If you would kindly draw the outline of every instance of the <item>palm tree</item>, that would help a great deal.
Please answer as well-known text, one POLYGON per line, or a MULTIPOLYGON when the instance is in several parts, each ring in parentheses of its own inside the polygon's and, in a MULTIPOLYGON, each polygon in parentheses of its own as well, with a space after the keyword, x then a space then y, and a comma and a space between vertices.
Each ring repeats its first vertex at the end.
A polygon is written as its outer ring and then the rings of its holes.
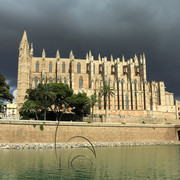
POLYGON ((32 113, 35 113, 36 114, 36 118, 38 119, 37 115, 36 111, 37 113, 36 109, 36 105, 33 101, 29 100, 26 100, 23 104, 21 108, 20 107, 20 112, 27 115, 28 119, 30 117, 28 116, 32 113))
POLYGON ((106 98, 114 95, 114 89, 113 89, 109 86, 111 85, 106 82, 104 84, 100 89, 100 95, 103 96, 104 96, 104 100, 105 106, 104 105, 105 109, 105 121, 106 123, 107 115, 107 99, 109 98, 106 98))
POLYGON ((42 105, 44 108, 44 120, 46 120, 47 108, 50 107, 51 107, 52 103, 53 105, 56 97, 56 96, 54 92, 52 92, 51 86, 48 84, 39 84, 37 88, 38 93, 39 97, 39 101, 41 101, 42 105))
POLYGON ((97 104, 98 100, 97 96, 94 94, 90 96, 89 103, 90 108, 91 106, 92 112, 92 120, 94 116, 94 106, 97 104))

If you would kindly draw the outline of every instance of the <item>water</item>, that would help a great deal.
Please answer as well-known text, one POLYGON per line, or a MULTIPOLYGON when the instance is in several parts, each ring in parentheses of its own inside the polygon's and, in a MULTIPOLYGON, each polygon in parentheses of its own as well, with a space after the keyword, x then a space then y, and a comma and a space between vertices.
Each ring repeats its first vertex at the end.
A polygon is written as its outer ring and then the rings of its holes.
POLYGON ((69 164, 70 167, 68 167, 68 158, 71 151, 67 150, 63 151, 62 156, 62 165, 60 170, 55 157, 54 150, 7 150, 0 150, 0 180, 9 179, 17 180, 26 179, 76 179, 80 180, 88 179, 107 180, 105 179, 116 180, 122 179, 133 180, 140 179, 147 180, 145 179, 171 180, 180 179, 180 145, 172 145, 170 146, 147 146, 129 147, 107 148, 96 148, 97 158, 95 159, 92 153, 87 149, 76 149, 72 154, 71 159, 77 155, 83 155, 73 161, 72 166, 69 164), (93 164, 91 166, 91 161, 84 157, 91 158, 93 164))

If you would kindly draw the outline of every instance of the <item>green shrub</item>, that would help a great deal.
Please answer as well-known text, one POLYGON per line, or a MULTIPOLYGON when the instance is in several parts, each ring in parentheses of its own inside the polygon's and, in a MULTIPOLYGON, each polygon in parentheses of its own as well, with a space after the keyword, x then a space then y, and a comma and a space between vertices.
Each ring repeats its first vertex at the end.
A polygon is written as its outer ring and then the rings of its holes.
POLYGON ((44 130, 44 126, 42 125, 40 125, 40 130, 43 131, 44 130))

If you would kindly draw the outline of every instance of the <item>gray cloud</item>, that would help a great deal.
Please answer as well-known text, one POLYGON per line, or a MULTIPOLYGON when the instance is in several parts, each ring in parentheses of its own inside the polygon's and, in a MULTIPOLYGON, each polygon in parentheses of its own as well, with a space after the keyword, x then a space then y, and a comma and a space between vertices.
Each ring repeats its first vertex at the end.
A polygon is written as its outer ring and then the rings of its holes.
POLYGON ((0 61, 1 63, 0 70, 10 81, 10 86, 15 86, 17 77, 18 48, 24 29, 27 30, 29 42, 33 42, 34 46, 35 56, 41 56, 42 48, 46 49, 47 56, 55 56, 57 49, 60 49, 61 57, 67 57, 72 48, 76 57, 85 57, 86 52, 91 49, 96 58, 99 52, 101 55, 110 57, 111 53, 116 57, 121 57, 123 53, 126 58, 134 57, 135 52, 139 56, 140 53, 145 52, 147 60, 147 70, 148 80, 165 81, 166 86, 168 91, 174 92, 176 97, 180 97, 179 86, 179 80, 178 75, 180 68, 180 57, 179 53, 180 45, 180 26, 179 22, 180 16, 180 1, 176 0, 172 1, 166 0, 151 1, 137 0, 97 0, 52 0, 0 0, 0 61))

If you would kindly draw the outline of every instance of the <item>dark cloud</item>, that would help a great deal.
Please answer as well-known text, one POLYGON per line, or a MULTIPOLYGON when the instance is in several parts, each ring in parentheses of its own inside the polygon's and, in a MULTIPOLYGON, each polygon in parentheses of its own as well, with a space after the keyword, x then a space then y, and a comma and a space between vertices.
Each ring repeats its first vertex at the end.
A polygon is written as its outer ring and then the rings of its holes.
POLYGON ((51 1, 47 0, 0 0, 0 59, 1 63, 0 70, 10 82, 10 86, 16 86, 18 55, 18 48, 24 29, 26 29, 29 41, 34 43, 34 50, 35 56, 41 56, 42 50, 45 47, 47 56, 55 56, 57 49, 60 49, 61 57, 68 57, 70 50, 73 49, 76 58, 84 58, 87 51, 92 50, 93 55, 97 58, 98 53, 109 58, 112 53, 115 58, 120 57, 124 54, 126 58, 134 57, 135 52, 139 56, 142 52, 146 52, 147 64, 147 70, 148 80, 165 81, 166 86, 168 91, 174 92, 176 97, 180 97, 179 86, 179 79, 178 74, 180 70, 180 57, 179 53, 180 45, 180 26, 179 22, 180 16, 180 0, 175 0, 171 1, 167 0, 154 0, 150 1, 138 0, 97 0, 55 0, 51 1))

